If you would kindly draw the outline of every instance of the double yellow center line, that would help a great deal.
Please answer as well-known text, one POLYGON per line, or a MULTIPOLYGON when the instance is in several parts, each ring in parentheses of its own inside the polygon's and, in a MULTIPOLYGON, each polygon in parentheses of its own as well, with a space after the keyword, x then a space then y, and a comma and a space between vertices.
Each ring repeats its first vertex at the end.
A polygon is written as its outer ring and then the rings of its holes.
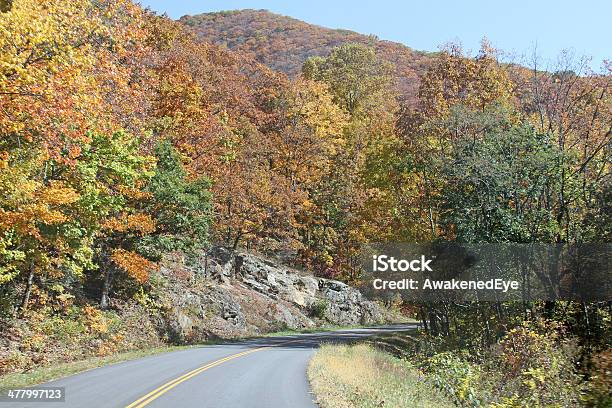
POLYGON ((274 345, 261 347, 235 354, 219 359, 195 369, 175 379, 168 382, 157 388, 130 404, 125 408, 141 408, 145 406, 178 385, 203 372, 209 369, 234 359, 272 347, 273 347, 304 340, 291 340, 274 345))

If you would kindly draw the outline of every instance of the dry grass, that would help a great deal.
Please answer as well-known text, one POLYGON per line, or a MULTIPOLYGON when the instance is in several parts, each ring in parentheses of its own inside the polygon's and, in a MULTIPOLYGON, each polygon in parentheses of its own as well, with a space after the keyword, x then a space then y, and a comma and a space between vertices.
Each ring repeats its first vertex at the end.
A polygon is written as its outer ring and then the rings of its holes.
POLYGON ((308 376, 318 404, 323 408, 353 408, 396 407, 400 408, 413 407, 434 407, 438 408, 455 406, 448 401, 431 385, 426 382, 423 376, 406 362, 365 344, 356 345, 323 345, 310 362, 308 376))

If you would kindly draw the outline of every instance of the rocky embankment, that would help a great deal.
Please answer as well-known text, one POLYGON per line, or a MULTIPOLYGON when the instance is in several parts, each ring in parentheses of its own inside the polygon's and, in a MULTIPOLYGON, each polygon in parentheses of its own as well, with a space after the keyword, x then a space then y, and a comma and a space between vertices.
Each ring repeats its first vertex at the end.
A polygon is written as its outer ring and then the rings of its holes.
MULTIPOLYGON (((168 287, 172 295, 166 298, 165 319, 170 331, 170 337, 179 342, 199 340, 214 337, 233 337, 254 335, 277 330, 311 328, 320 325, 354 325, 379 323, 387 320, 386 311, 376 303, 365 299, 359 291, 341 282, 312 276, 252 254, 231 251, 218 247, 210 251, 192 272, 197 285, 172 282, 168 287)), ((161 268, 161 275, 170 279, 174 272, 172 265, 161 268)))
POLYGON ((326 325, 358 325, 389 321, 386 308, 365 299, 359 291, 338 281, 318 278, 255 255, 215 248, 192 265, 186 265, 180 254, 164 259, 158 273, 151 276, 148 289, 132 295, 114 296, 108 310, 99 309, 94 298, 57 297, 52 300, 37 290, 32 307, 22 316, 0 317, 0 375, 13 372, 25 372, 37 367, 79 360, 94 356, 107 356, 121 352, 162 346, 168 344, 193 344, 212 339, 246 337, 287 329, 315 328, 326 325))

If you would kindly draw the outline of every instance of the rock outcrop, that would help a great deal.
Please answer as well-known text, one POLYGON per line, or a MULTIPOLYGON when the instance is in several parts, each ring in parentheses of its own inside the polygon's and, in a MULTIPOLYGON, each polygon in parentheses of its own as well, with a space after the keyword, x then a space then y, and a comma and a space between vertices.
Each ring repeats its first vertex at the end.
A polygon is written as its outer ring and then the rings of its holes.
POLYGON ((359 291, 341 282, 312 276, 253 254, 231 251, 221 247, 214 247, 195 268, 190 268, 188 282, 176 282, 176 265, 166 265, 161 271, 163 278, 174 281, 166 287, 173 291, 164 298, 166 327, 170 338, 179 343, 198 341, 215 337, 239 337, 286 329, 300 329, 326 325, 357 325, 383 322, 386 318, 384 310, 377 304, 364 298, 359 291))

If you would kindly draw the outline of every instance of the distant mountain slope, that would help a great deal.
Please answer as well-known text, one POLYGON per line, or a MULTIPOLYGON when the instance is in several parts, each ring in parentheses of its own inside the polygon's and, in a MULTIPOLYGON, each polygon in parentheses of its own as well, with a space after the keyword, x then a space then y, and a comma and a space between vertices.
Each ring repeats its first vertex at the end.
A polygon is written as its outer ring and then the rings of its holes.
POLYGON ((330 29, 306 23, 302 21, 272 13, 265 10, 240 10, 214 13, 207 13, 191 16, 183 16, 179 21, 193 28, 201 39, 219 45, 224 45, 231 49, 242 51, 275 70, 294 76, 298 75, 305 60, 311 56, 325 56, 335 47, 348 42, 367 44, 374 46, 381 57, 393 63, 397 70, 398 86, 401 93, 409 97, 414 97, 418 86, 418 76, 425 71, 434 54, 413 50, 399 43, 378 40, 375 36, 369 36, 346 30, 330 29))

